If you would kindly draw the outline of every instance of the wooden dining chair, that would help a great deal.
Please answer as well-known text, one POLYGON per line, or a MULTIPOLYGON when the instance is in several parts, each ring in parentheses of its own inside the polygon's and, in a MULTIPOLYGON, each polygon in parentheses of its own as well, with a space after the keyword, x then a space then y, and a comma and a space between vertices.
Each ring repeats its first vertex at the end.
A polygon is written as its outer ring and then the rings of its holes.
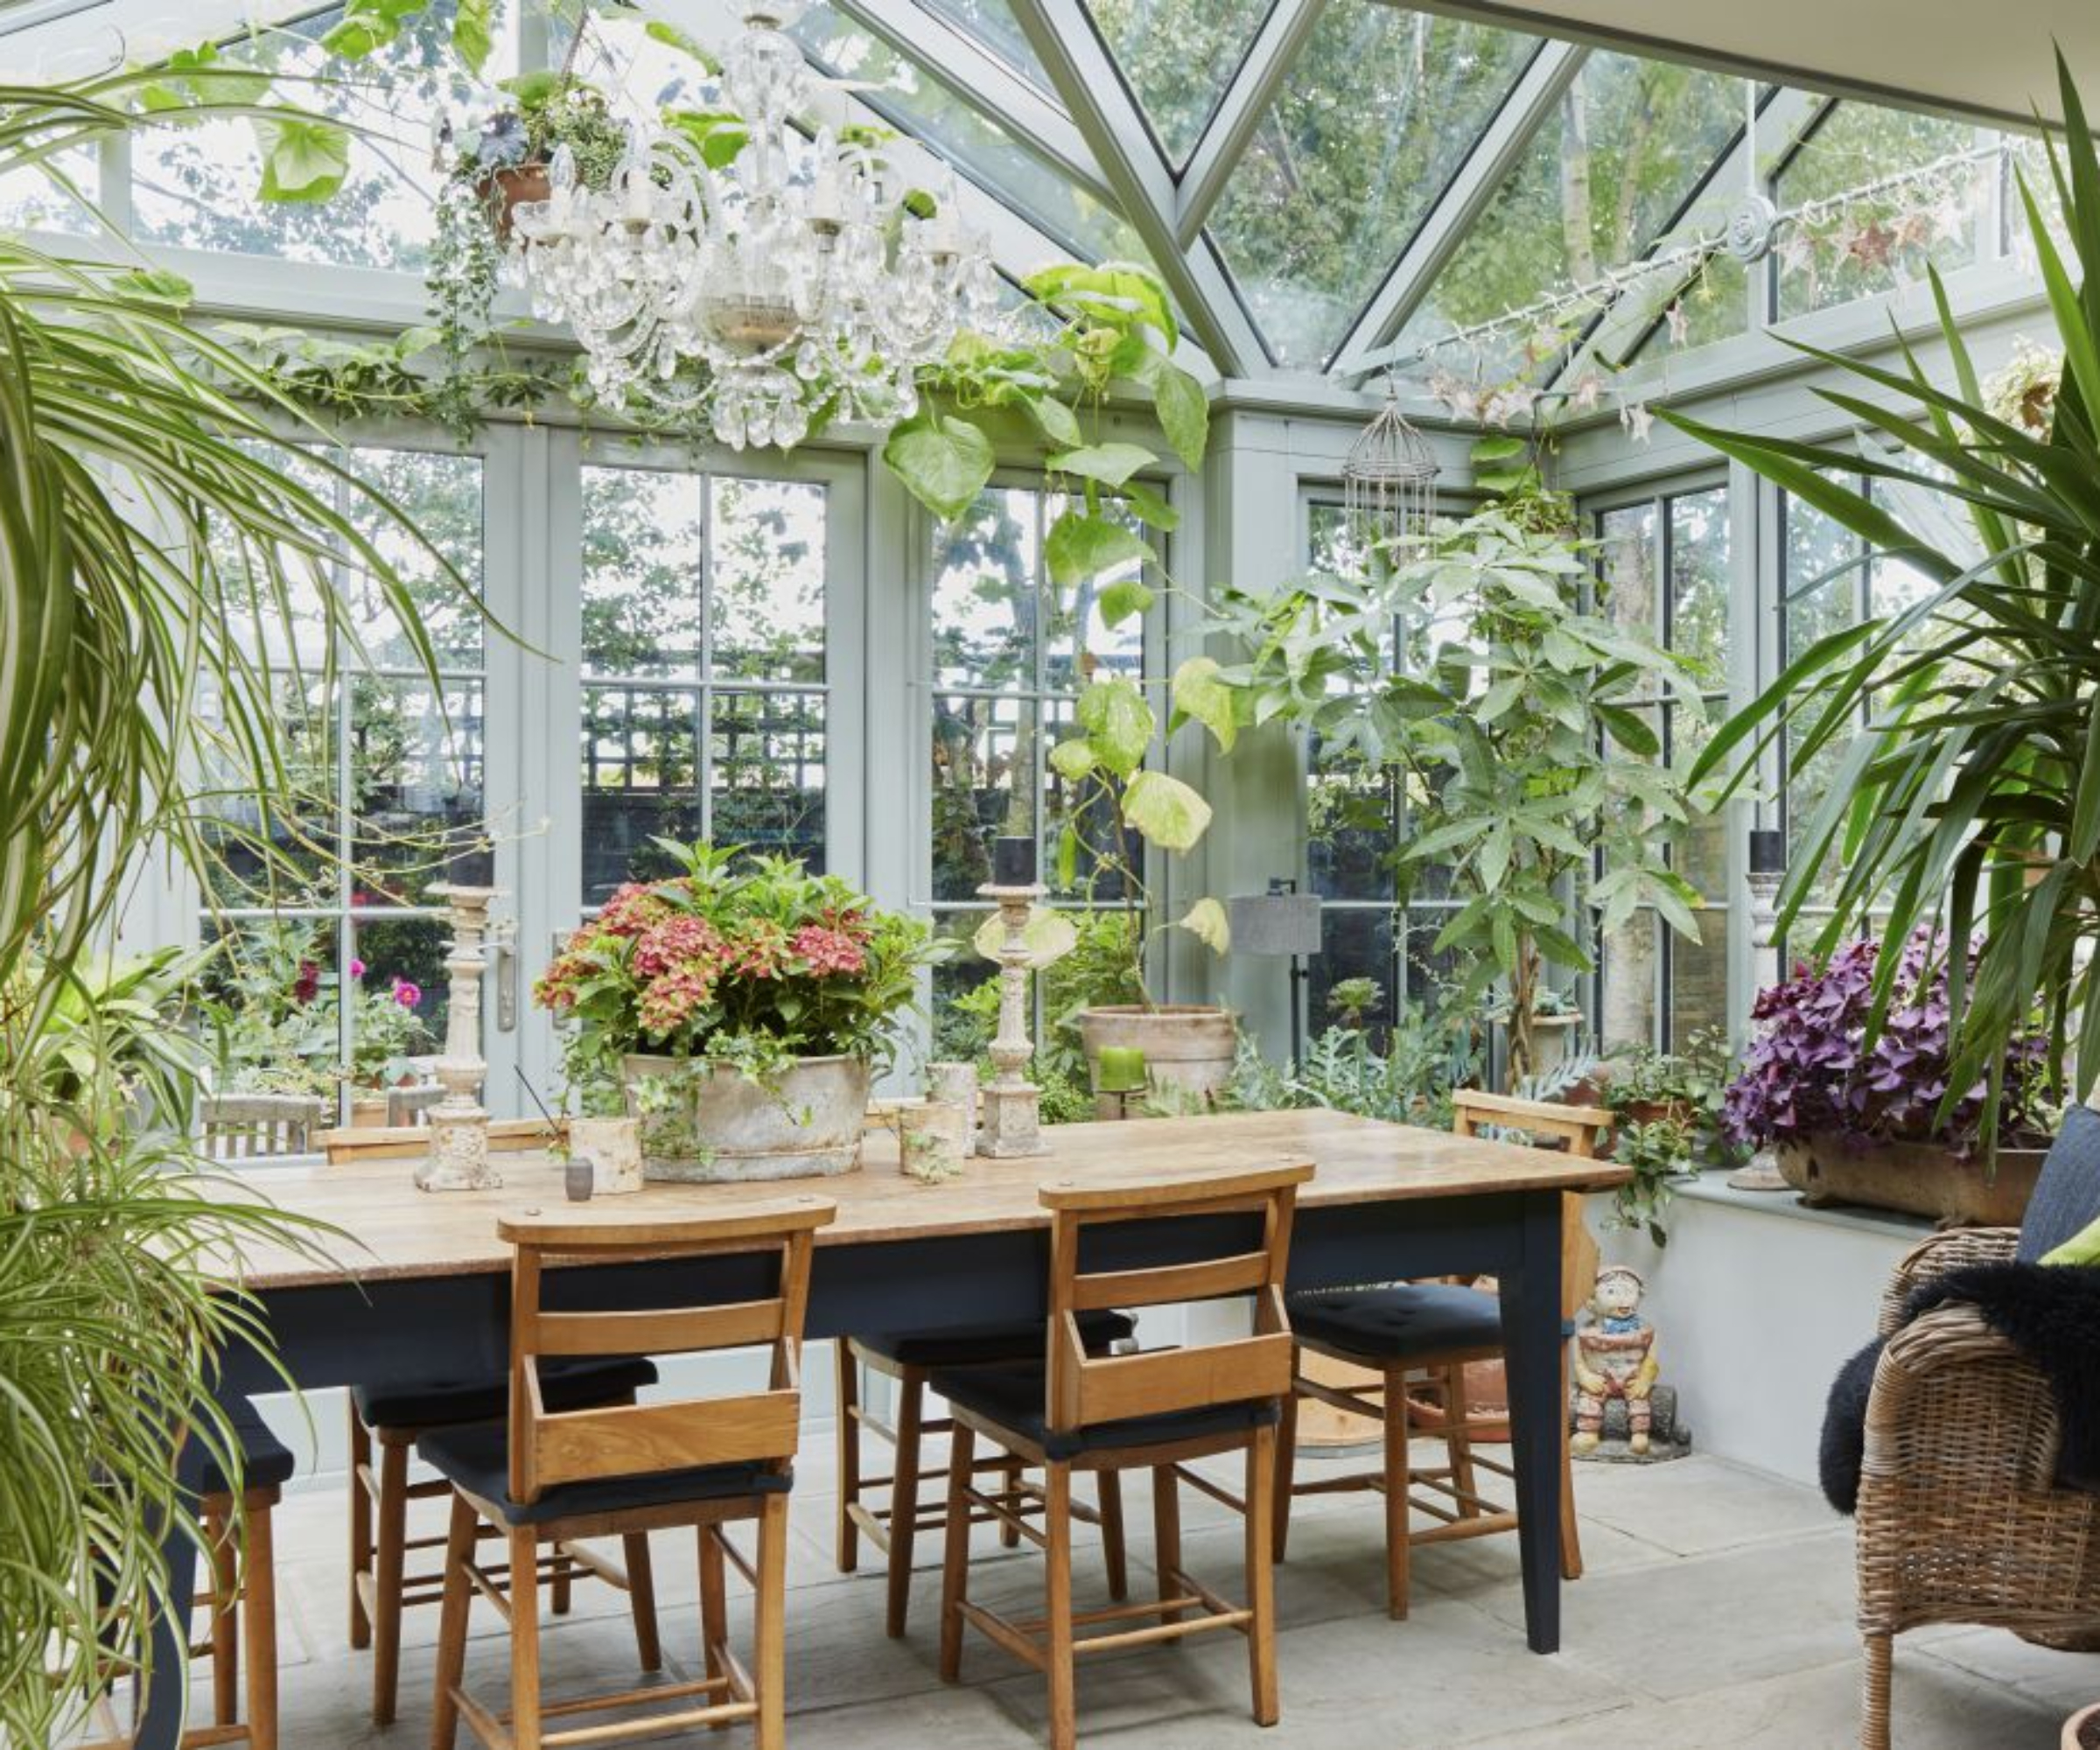
POLYGON ((753 1204, 722 1215, 682 1220, 527 1214, 499 1221, 499 1234, 514 1247, 511 1304, 511 1418, 504 1424, 452 1428, 424 1437, 417 1452, 454 1487, 437 1670, 432 1750, 451 1750, 462 1715, 483 1743, 506 1750, 611 1741, 752 1719, 760 1750, 785 1745, 784 1635, 788 1512, 801 1413, 800 1353, 814 1234, 836 1214, 830 1200, 806 1196, 753 1204), (648 1672, 661 1665, 648 1542, 650 1531, 686 1525, 697 1532, 704 1677, 549 1704, 541 1694, 539 1550, 584 1538, 623 1538, 640 1664, 648 1672), (544 1401, 538 1363, 542 1358, 605 1354, 640 1348, 661 1354, 705 1353, 760 1345, 771 1348, 769 1382, 760 1391, 634 1406, 556 1412, 544 1401), (550 1264, 643 1264, 698 1256, 720 1260, 735 1299, 639 1310, 580 1312, 551 1309, 544 1301, 550 1264), (463 1676, 470 1604, 477 1590, 505 1615, 510 1629, 511 1708, 500 1715, 465 1691, 463 1676), (755 1656, 748 1669, 727 1643, 724 1566, 733 1566, 754 1587, 755 1656), (689 1699, 701 1704, 674 1712, 549 1731, 545 1721, 689 1699), (477 1562, 478 1528, 494 1526, 508 1544, 508 1591, 477 1562), (756 1567, 726 1540, 724 1526, 746 1520, 759 1525, 756 1567))
POLYGON ((1291 1385, 1292 1348, 1283 1293, 1297 1189, 1314 1171, 1307 1162, 1204 1176, 1045 1185, 1039 1194, 1052 1215, 1047 1358, 1029 1363, 936 1371, 931 1384, 948 1400, 956 1426, 948 1486, 940 1667, 944 1682, 958 1682, 965 1625, 1047 1676, 1052 1750, 1070 1750, 1076 1738, 1075 1663, 1079 1656, 1230 1628, 1248 1638, 1254 1718, 1264 1726, 1278 1719, 1270 1544, 1277 1425, 1291 1385), (1072 1581, 1073 1473, 1152 1471, 1158 1599, 1075 1613, 1072 1581), (1145 1306, 1251 1296, 1253 1332, 1248 1337, 1116 1356, 1088 1353, 1081 1316, 1105 1307, 1145 1306), (1046 1611, 1040 1621, 1013 1621, 971 1600, 967 1594, 970 1528, 984 1516, 1010 1526, 1046 1552, 1046 1611), (1181 1569, 1179 1487, 1185 1482, 1244 1515, 1246 1602, 1236 1606, 1181 1569), (978 1488, 973 1458, 979 1438, 1045 1474, 1040 1527, 1020 1516, 1006 1494, 978 1488), (1244 1493, 1237 1497, 1188 1466, 1195 1460, 1232 1451, 1245 1452, 1244 1493))
MULTIPOLYGON (((177 1477, 185 1492, 196 1502, 207 1571, 200 1578, 194 1602, 206 1612, 205 1637, 188 1647, 191 1658, 211 1660, 211 1718, 186 1728, 179 1740, 182 1750, 244 1742, 254 1750, 276 1750, 279 1743, 273 1511, 295 1466, 293 1455, 244 1399, 224 1406, 241 1453, 241 1490, 237 1499, 218 1458, 195 1438, 186 1441, 177 1459, 177 1477)), ((130 1738, 114 1737, 83 1746, 83 1750, 130 1750, 130 1738)))
POLYGON ((197 1106, 203 1154, 211 1158, 224 1160, 261 1159, 309 1152, 324 1121, 325 1103, 318 1096, 277 1094, 223 1094, 200 1096, 197 1106))
MULTIPOLYGON (((948 1463, 928 1465, 925 1450, 931 1438, 953 1433, 953 1420, 924 1413, 928 1382, 935 1368, 1008 1364, 1042 1357, 1044 1327, 1030 1324, 836 1340, 837 1567, 842 1573, 857 1572, 858 1542, 864 1536, 886 1559, 886 1629, 892 1639, 906 1634, 916 1532, 943 1527, 948 1463), (888 1377, 893 1385, 893 1419, 884 1418, 867 1403, 861 1383, 868 1372, 888 1377), (869 1475, 864 1469, 864 1432, 886 1443, 892 1453, 889 1474, 869 1475), (920 1485, 942 1485, 940 1492, 922 1501, 920 1485), (881 1505, 864 1499, 869 1491, 883 1491, 881 1505)), ((1098 1477, 1098 1507, 1074 1506, 1075 1516, 1101 1526, 1111 1596, 1120 1601, 1128 1591, 1120 1485, 1114 1472, 1098 1477)), ((1102 1308, 1082 1318, 1082 1334, 1089 1353, 1102 1354, 1134 1335, 1137 1322, 1121 1311, 1102 1308)), ((1000 1458, 982 1466, 1003 1473, 1009 1497, 1026 1513, 1035 1504, 1018 1460, 1000 1458)), ((1020 1540, 1011 1526, 1002 1526, 1002 1539, 1011 1548, 1020 1540)))
MULTIPOLYGON (((1397 1620, 1408 1615, 1411 1547, 1514 1530, 1519 1522, 1514 1506, 1501 1506, 1480 1493, 1481 1471, 1514 1483, 1513 1467, 1477 1450, 1507 1439, 1506 1413, 1476 1416, 1468 1402, 1465 1374, 1469 1364, 1503 1360, 1500 1301, 1492 1288, 1446 1280, 1304 1294, 1292 1298, 1292 1327, 1300 1350, 1282 1435, 1274 1529, 1275 1559, 1284 1559, 1292 1496, 1368 1489, 1384 1497, 1389 1615, 1397 1620), (1383 1451, 1380 1468, 1298 1482, 1294 1465, 1297 1413, 1300 1401, 1312 1401, 1381 1426, 1383 1451), (1410 1446, 1418 1433, 1443 1442, 1443 1463, 1417 1467, 1410 1446), (1348 1366, 1348 1376, 1313 1377, 1304 1365, 1304 1351, 1348 1366)), ((1614 1121, 1609 1111, 1461 1090, 1453 1096, 1455 1134, 1516 1133, 1589 1158, 1614 1121)), ((1599 1252, 1584 1219, 1584 1194, 1568 1192, 1563 1198, 1561 1264, 1563 1332, 1568 1334, 1595 1278, 1599 1252)), ((1564 1341, 1559 1441, 1560 1543, 1563 1576, 1579 1579, 1582 1563, 1572 1489, 1564 1341)))
MULTIPOLYGON (((451 1494, 443 1477, 410 1478, 410 1460, 418 1439, 437 1430, 460 1424, 500 1422, 510 1401, 508 1371, 435 1375, 408 1365, 375 1363, 373 1376, 351 1386, 347 1415, 350 1479, 349 1636, 352 1648, 374 1651, 372 1716, 377 1725, 391 1724, 397 1713, 402 1616, 407 1609, 437 1606, 443 1597, 443 1568, 420 1565, 424 1552, 443 1549, 443 1535, 409 1536, 410 1504, 451 1494)), ((544 1400, 551 1409, 578 1410, 631 1404, 659 1376, 652 1362, 631 1355, 551 1362, 541 1370, 544 1400)), ((332 1129, 317 1139, 331 1165, 422 1157, 430 1144, 427 1127, 332 1129)), ((576 1578, 614 1578, 588 1563, 588 1553, 557 1550, 547 1559, 552 1609, 567 1614, 576 1578)), ((545 1145, 550 1132, 541 1121, 496 1121, 491 1124, 491 1150, 508 1153, 545 1145)))

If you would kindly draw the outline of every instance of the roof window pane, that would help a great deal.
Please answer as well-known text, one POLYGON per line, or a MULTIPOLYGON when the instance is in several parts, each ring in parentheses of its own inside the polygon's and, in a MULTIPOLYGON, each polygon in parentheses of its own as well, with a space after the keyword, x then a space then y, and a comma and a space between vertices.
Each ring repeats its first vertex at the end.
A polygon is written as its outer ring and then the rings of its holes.
POLYGON ((1068 251, 1087 260, 1146 260, 1137 235, 1115 209, 1072 181, 1063 172, 920 64, 900 54, 827 4, 808 7, 790 32, 822 71, 855 84, 855 95, 900 131, 914 139, 1032 222, 1068 251))
POLYGON ((1835 107, 1779 173, 1775 198, 1783 210, 1824 202, 1813 220, 1782 238, 1779 253, 1777 314, 1783 318, 1886 291, 1906 281, 1922 281, 1928 262, 1945 271, 1978 260, 1979 229, 1995 159, 1963 163, 1960 157, 1994 142, 1996 136, 1976 124, 1847 101, 1835 107), (1900 172, 1937 164, 1940 171, 1862 200, 1845 200, 1846 195, 1900 172))
POLYGON ((1212 222, 1213 232, 1274 357, 1283 365, 1313 369, 1326 362, 1512 87, 1538 45, 1531 37, 1362 0, 1333 0, 1314 28, 1224 191, 1212 222))
MULTIPOLYGON (((256 130, 246 119, 218 119, 193 126, 136 131, 132 144, 134 234, 152 243, 333 264, 420 270, 433 235, 435 189, 429 166, 433 122, 441 104, 466 105, 473 93, 449 46, 453 0, 438 0, 405 22, 397 43, 366 62, 346 66, 320 48, 320 39, 344 17, 340 7, 226 46, 225 60, 266 68, 277 74, 282 102, 352 124, 349 178, 332 200, 311 204, 262 202, 256 130)), ((515 25, 502 24, 486 78, 504 78, 516 67, 515 25)), ((514 9, 503 8, 499 18, 514 20, 514 9)))
POLYGON ((1270 0, 1087 0, 1088 10, 1167 152, 1178 165, 1186 161, 1270 8, 1270 0))
POLYGON ((920 0, 928 10, 944 18, 1048 95, 1054 88, 1007 0, 920 0))
MULTIPOLYGON (((1746 96, 1742 81, 1684 66, 1605 52, 1589 58, 1411 318, 1401 337, 1403 346, 1418 346, 1532 304, 1544 294, 1588 283, 1636 259, 1677 218, 1742 124, 1746 96)), ((1438 355, 1452 370, 1513 373, 1558 355, 1565 331, 1545 320, 1534 333, 1499 332, 1483 343, 1488 352, 1454 346, 1438 355)), ((1709 190, 1690 218, 1692 229, 1719 228, 1739 191, 1709 190)), ((1685 287, 1686 275, 1648 294, 1665 304, 1685 287)), ((1588 325, 1578 312, 1568 320, 1577 329, 1588 325)))

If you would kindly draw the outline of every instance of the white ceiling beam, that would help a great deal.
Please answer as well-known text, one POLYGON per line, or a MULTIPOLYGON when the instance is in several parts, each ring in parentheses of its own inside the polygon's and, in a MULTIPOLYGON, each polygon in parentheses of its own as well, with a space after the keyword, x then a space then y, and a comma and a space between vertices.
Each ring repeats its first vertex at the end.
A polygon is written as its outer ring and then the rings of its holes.
POLYGON ((1060 172, 1107 203, 1114 203, 1082 135, 1061 106, 966 32, 914 0, 839 0, 840 10, 904 55, 948 82, 1026 144, 1054 164, 1060 172))
POLYGON ((1325 8, 1326 0, 1277 0, 1200 136, 1180 180, 1175 221, 1176 237, 1184 248, 1193 245, 1271 103, 1283 80, 1325 8))
POLYGON ((1390 346, 1530 145, 1536 132, 1552 114, 1591 52, 1582 46, 1549 40, 1541 46, 1412 238, 1339 348, 1332 368, 1338 376, 1360 377, 1379 368, 1391 354, 1390 346))
MULTIPOLYGON (((1680 220, 1656 238, 1643 253, 1643 257, 1660 257, 1718 231, 1726 216, 1713 203, 1733 204, 1750 192, 1749 134, 1744 130, 1716 163, 1688 202, 1680 220)), ((1756 181, 1759 192, 1835 101, 1783 87, 1765 101, 1758 114, 1756 181)), ((1662 309, 1630 287, 1598 318, 1552 381, 1556 386, 1573 381, 1599 356, 1616 362, 1662 315, 1662 309)))
POLYGON ((1117 206, 1144 243, 1198 342, 1224 377, 1268 374, 1267 353, 1222 267, 1204 241, 1185 252, 1175 234, 1176 191, 1171 168, 1159 152, 1112 58, 1084 13, 1081 0, 1012 0, 1012 10, 1116 197, 1117 206))

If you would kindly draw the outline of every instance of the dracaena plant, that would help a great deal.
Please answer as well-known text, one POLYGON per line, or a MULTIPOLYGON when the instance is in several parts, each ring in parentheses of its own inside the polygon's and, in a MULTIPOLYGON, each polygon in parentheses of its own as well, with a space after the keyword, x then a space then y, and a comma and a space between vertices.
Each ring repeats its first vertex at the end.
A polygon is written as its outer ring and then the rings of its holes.
POLYGON ((1810 900, 1828 916, 1810 940, 1822 958, 1862 932, 1882 942, 1866 1036, 1880 1036, 1895 1004, 1901 945, 1924 928, 1941 944, 1981 939, 1972 966, 1957 955, 1948 967, 1949 1061, 1939 1118, 1945 1126, 1979 1083, 1977 1144, 1988 1152, 2018 1108, 2006 1067, 2038 1004, 2052 1044, 2041 1072, 2059 1089, 2086 1098, 2100 1082, 2100 166, 2075 81, 2058 58, 2066 130, 2049 155, 2069 256, 2024 173, 2019 192, 2065 366, 2043 430, 1993 411, 1936 275, 1932 283, 1949 363, 1942 382, 1904 345, 1893 369, 1794 344, 1857 386, 1816 391, 1873 443, 1819 444, 1717 430, 1676 415, 1673 421, 1860 536, 1866 548, 1923 573, 1932 586, 1909 606, 1820 640, 1794 660, 1761 697, 1716 733, 1697 771, 1750 783, 1764 751, 1790 733, 1792 760, 1804 765, 1829 749, 1840 756, 1826 798, 1801 834, 1780 906, 1782 927, 1796 927, 1810 900), (1957 544, 1890 507, 1890 486, 1964 509, 1974 538, 1957 544), (1861 493, 1832 475, 1866 476, 1880 493, 1861 493))
MULTIPOLYGON (((141 1633, 164 1595, 162 1532, 197 1538, 192 1502, 176 1489, 171 1456, 186 1431, 237 1468, 229 1427, 210 1396, 220 1353, 235 1340, 270 1347, 256 1306, 224 1284, 237 1246, 256 1236, 301 1242, 288 1217, 210 1198, 178 1124, 194 1083, 190 1069, 164 1053, 139 1053, 133 1000, 87 976, 134 875, 155 854, 184 862, 207 890, 215 857, 201 773, 266 820, 281 819, 290 754, 279 710, 285 686, 333 678, 292 675, 248 628, 318 612, 324 645, 355 640, 352 592, 327 586, 338 565, 361 575, 405 628, 416 667, 438 686, 435 658, 410 592, 374 539, 331 500, 340 483, 422 567, 454 576, 395 508, 318 452, 309 466, 329 484, 318 494, 265 458, 278 420, 301 419, 263 375, 190 328, 168 278, 56 259, 0 232, 0 1740, 24 1745, 65 1741, 96 1690, 143 1657, 141 1633)), ((0 86, 0 174, 32 169, 127 131, 152 76, 122 74, 73 88, 0 86)), ((254 853, 291 861, 263 832, 254 853)), ((245 90, 221 108, 255 113, 245 90)))
POLYGON ((1510 1020, 1512 1076, 1527 1074, 1550 973, 1586 971, 1592 963, 1577 920, 1596 916, 1608 933, 1648 906, 1680 934, 1697 941, 1698 892, 1671 866, 1670 851, 1691 815, 1684 782, 1660 755, 1656 724, 1663 700, 1696 719, 1702 678, 1693 663, 1609 617, 1578 548, 1556 533, 1491 508, 1406 546, 1378 542, 1352 575, 1308 577, 1264 596, 1231 595, 1221 616, 1247 656, 1213 678, 1242 696, 1239 714, 1256 722, 1294 722, 1318 735, 1324 756, 1396 774, 1408 818, 1396 864, 1403 897, 1434 872, 1447 871, 1458 905, 1433 950, 1460 955, 1460 997, 1474 1002, 1499 985, 1510 1020))

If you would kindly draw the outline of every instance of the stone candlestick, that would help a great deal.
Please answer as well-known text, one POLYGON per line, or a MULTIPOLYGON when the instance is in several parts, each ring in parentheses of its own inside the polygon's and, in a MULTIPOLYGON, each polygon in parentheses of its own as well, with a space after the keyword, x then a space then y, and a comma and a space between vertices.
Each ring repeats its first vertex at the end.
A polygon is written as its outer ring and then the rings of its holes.
POLYGON ((990 1158, 1017 1158, 1045 1155, 1050 1151, 1040 1134, 1040 1090, 1026 1080, 1025 1071, 1033 1052, 1026 1018, 1031 955, 1024 934, 1033 904, 1047 892, 1040 884, 1009 886, 990 884, 978 888, 978 894, 997 903, 1004 928, 999 952, 1001 997, 998 1032, 989 1050, 997 1074, 980 1094, 977 1153, 990 1158))
POLYGON ((480 1048, 480 1000, 489 909, 500 889, 446 884, 430 889, 447 903, 454 935, 445 962, 449 976, 449 1013, 444 1054, 436 1063, 435 1074, 446 1091, 442 1101, 430 1111, 430 1149, 415 1175, 418 1187, 429 1191, 490 1189, 503 1182, 489 1163, 487 1113, 478 1100, 487 1070, 480 1048))

